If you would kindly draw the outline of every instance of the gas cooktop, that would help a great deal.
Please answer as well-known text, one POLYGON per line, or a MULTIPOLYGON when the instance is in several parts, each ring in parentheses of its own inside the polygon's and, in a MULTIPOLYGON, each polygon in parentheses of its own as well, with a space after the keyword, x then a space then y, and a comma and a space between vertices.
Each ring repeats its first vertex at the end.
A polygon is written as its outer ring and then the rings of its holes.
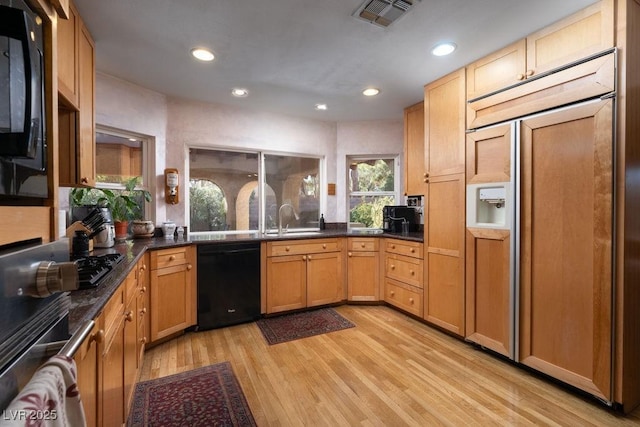
POLYGON ((116 265, 125 258, 122 254, 113 253, 96 256, 91 256, 77 259, 75 261, 78 267, 79 281, 79 289, 95 288, 116 265))

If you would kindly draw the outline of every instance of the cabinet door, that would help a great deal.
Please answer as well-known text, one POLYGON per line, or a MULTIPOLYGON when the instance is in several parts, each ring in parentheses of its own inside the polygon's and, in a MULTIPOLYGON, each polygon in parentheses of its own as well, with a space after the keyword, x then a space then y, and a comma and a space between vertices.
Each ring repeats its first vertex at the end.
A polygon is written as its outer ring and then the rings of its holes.
POLYGON ((464 336, 465 277, 465 174, 456 174, 429 178, 426 228, 426 260, 424 264, 424 279, 425 283, 424 300, 424 319, 432 323, 459 335, 464 336))
POLYGON ((307 255, 307 271, 306 275, 307 281, 307 294, 306 303, 307 307, 328 304, 343 301, 344 295, 343 257, 341 252, 314 254, 307 255))
POLYGON ((424 124, 424 101, 404 109, 404 186, 406 195, 424 195, 425 189, 424 174, 426 174, 424 152, 425 143, 424 124))
POLYGON ((435 176, 456 173, 463 173, 465 168, 465 111, 466 107, 465 96, 465 70, 461 69, 425 86, 424 99, 425 107, 425 136, 426 164, 428 176, 435 176))
POLYGON ((97 422, 99 414, 98 410, 100 393, 99 388, 99 359, 101 352, 101 345, 104 338, 104 331, 100 331, 100 326, 98 320, 89 335, 85 340, 76 353, 74 358, 77 368, 77 384, 81 397, 87 426, 98 426, 97 422))
POLYGON ((81 22, 79 36, 79 112, 77 113, 78 145, 78 152, 77 167, 79 183, 85 185, 94 186, 96 172, 95 161, 95 57, 93 41, 85 26, 81 22))
POLYGON ((467 88, 466 91, 466 99, 470 100, 504 88, 517 83, 525 79, 526 63, 526 41, 522 39, 468 65, 466 69, 467 88))
POLYGON ((174 333, 182 331, 193 324, 192 320, 195 307, 192 301, 192 283, 193 277, 191 264, 186 264, 151 271, 150 296, 150 307, 151 341, 166 337, 174 333))
POLYGON ((512 308, 514 304, 511 277, 511 234, 509 230, 492 230, 475 228, 467 230, 466 273, 467 278, 466 295, 466 339, 508 357, 513 357, 513 312, 512 308))
POLYGON ((121 426, 124 422, 124 400, 124 360, 123 356, 125 339, 124 334, 124 318, 120 315, 116 329, 111 341, 107 343, 105 351, 103 355, 102 390, 102 408, 103 420, 102 425, 107 426, 121 426))
POLYGON ((613 102, 610 98, 522 121, 521 130, 521 188, 520 321, 520 362, 607 400, 611 400, 612 300, 612 202, 613 196, 612 137, 613 102))
POLYGON ((466 174, 467 184, 472 184, 498 182, 506 182, 511 181, 511 168, 512 124, 504 124, 469 133, 466 137, 467 167, 466 174))
POLYGON ((70 5, 68 19, 58 19, 57 24, 58 82, 58 91, 70 106, 78 108, 78 41, 79 18, 78 13, 74 6, 70 5))
POLYGON ((130 402, 133 395, 134 385, 137 380, 138 367, 137 360, 138 355, 137 346, 137 325, 136 306, 137 298, 133 297, 129 303, 125 311, 124 332, 124 349, 123 353, 124 373, 124 397, 125 419, 127 414, 130 402))
POLYGON ((614 46, 614 0, 602 0, 527 37, 527 76, 535 76, 592 55, 603 51, 614 46))
POLYGON ((380 275, 380 256, 378 252, 363 252, 351 251, 348 253, 347 264, 348 301, 379 301, 380 275))
POLYGON ((307 299, 306 292, 306 255, 293 255, 291 256, 285 256, 271 257, 267 258, 266 270, 267 282, 267 298, 266 302, 268 314, 291 310, 305 307, 307 299))

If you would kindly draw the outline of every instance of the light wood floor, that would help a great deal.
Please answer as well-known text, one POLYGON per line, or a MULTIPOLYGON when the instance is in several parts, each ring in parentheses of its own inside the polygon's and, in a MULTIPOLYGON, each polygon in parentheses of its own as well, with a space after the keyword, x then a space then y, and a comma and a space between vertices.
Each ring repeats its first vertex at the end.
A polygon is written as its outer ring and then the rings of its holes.
POLYGON ((384 306, 344 306, 335 308, 339 313, 356 324, 354 328, 271 346, 267 345, 255 323, 187 334, 149 350, 145 356, 141 380, 156 378, 224 361, 231 362, 258 426, 343 426, 525 425, 596 426, 640 426, 640 410, 626 417, 615 414, 598 404, 585 400, 553 384, 384 306))

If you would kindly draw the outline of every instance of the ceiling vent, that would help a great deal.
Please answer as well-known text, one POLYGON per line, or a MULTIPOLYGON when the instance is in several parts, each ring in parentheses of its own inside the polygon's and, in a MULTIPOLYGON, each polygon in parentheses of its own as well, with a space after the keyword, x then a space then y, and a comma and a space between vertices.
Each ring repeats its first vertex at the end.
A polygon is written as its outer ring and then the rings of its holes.
POLYGON ((367 0, 354 12, 353 16, 357 17, 382 27, 387 27, 409 11, 415 3, 422 0, 367 0))

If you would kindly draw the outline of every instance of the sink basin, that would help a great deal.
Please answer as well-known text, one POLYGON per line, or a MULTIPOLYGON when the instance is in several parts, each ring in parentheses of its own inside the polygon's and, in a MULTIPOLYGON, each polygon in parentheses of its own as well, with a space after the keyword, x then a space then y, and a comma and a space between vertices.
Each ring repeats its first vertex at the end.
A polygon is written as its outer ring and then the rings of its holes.
POLYGON ((350 234, 369 235, 382 234, 383 230, 382 229, 362 228, 354 228, 350 229, 350 234))
POLYGON ((298 232, 291 231, 293 232, 279 233, 268 233, 265 235, 272 237, 291 237, 308 236, 319 235, 323 233, 320 231, 296 231, 298 232))

